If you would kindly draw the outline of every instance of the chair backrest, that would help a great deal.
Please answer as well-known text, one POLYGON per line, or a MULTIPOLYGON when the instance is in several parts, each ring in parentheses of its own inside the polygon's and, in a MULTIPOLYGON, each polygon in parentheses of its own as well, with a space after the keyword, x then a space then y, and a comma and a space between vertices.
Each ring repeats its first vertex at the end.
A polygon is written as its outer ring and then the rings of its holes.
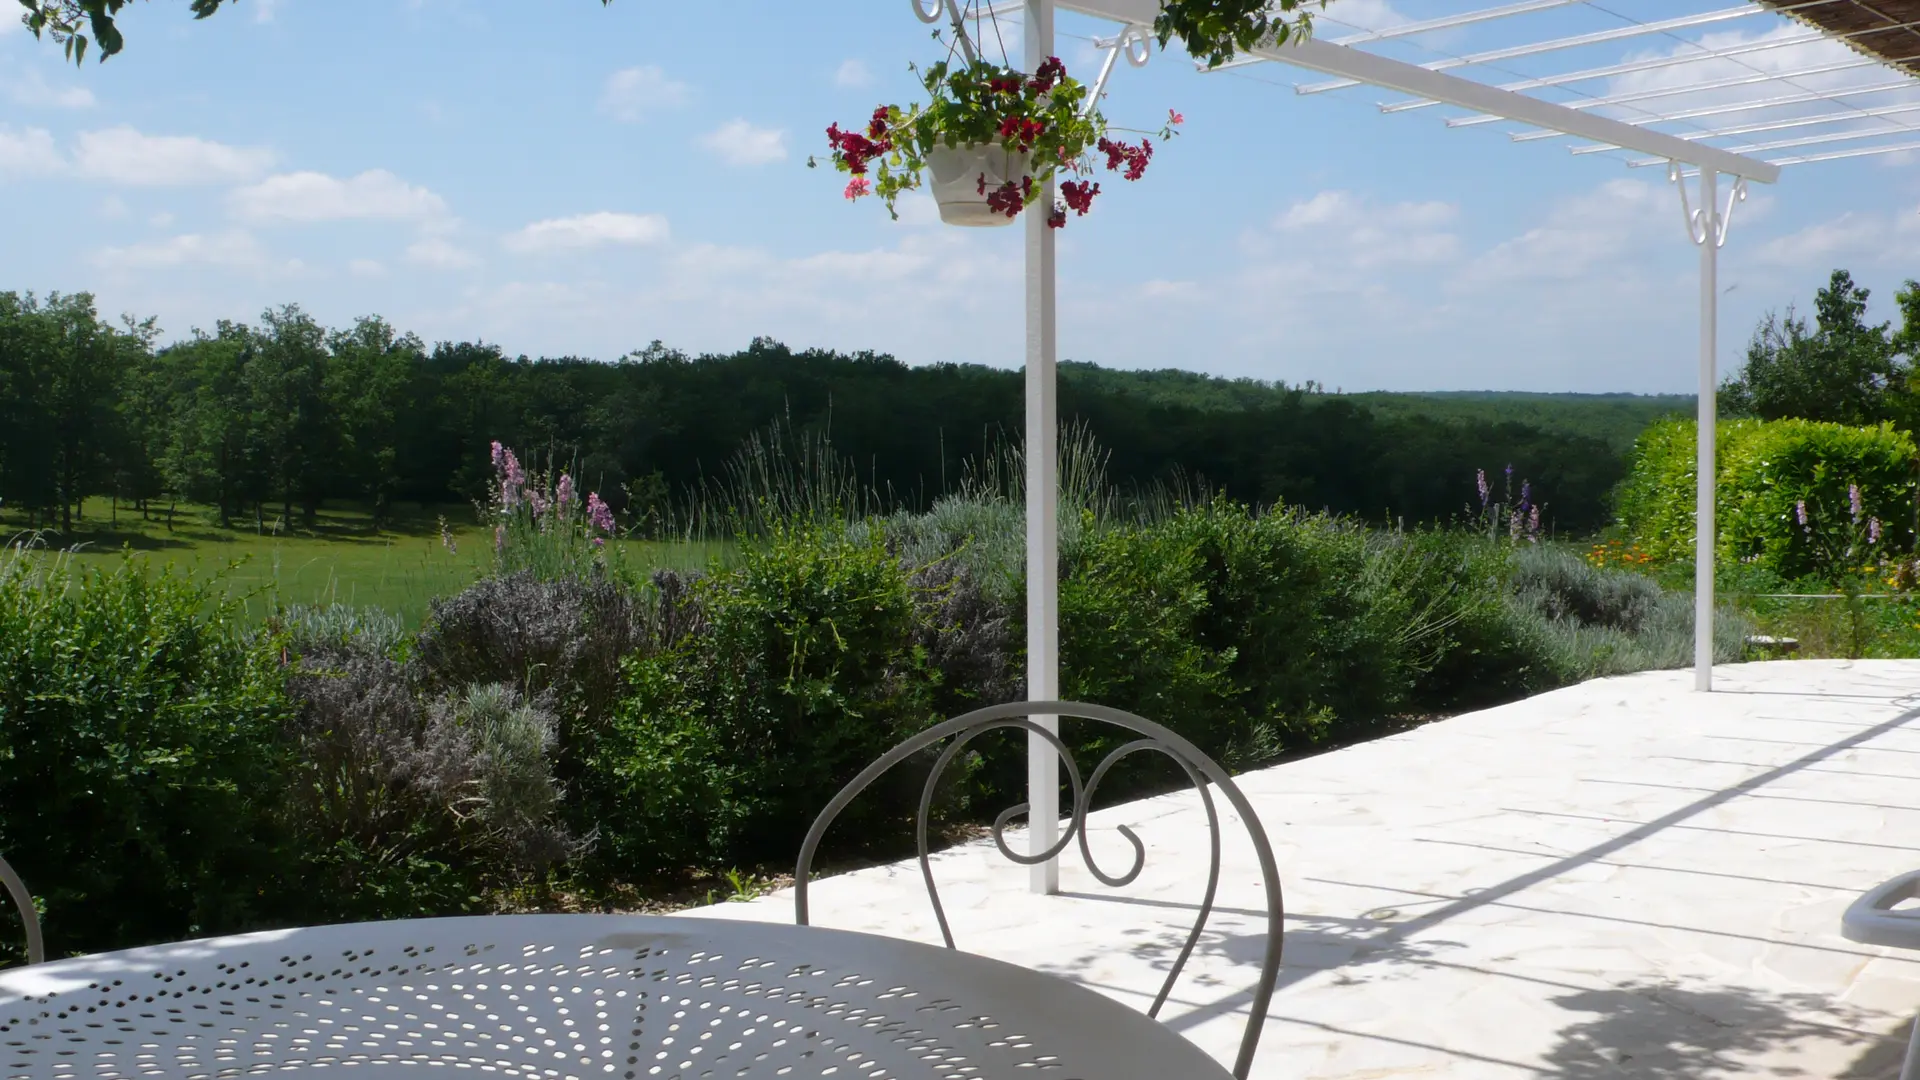
POLYGON ((1151 750, 1170 758, 1186 772, 1200 794, 1208 816, 1211 843, 1210 868, 1200 913, 1148 1014, 1156 1018, 1201 935, 1216 896, 1221 866, 1221 825, 1209 784, 1217 786, 1245 823, 1260 863, 1267 900, 1268 929, 1260 978, 1254 990, 1250 1016, 1233 1072, 1241 1080, 1247 1078, 1279 971, 1282 951, 1283 903, 1275 858, 1257 813, 1226 772, 1190 742, 1164 726, 1118 709, 1069 702, 1018 702, 984 708, 938 724, 894 747, 842 788, 815 820, 803 843, 796 869, 796 922, 809 923, 808 888, 811 865, 822 838, 836 817, 852 800, 895 765, 946 740, 952 740, 938 756, 922 789, 916 823, 920 867, 945 944, 953 949, 954 941, 929 864, 929 817, 934 793, 944 771, 975 737, 996 729, 1022 729, 1045 738, 1064 763, 1073 794, 1071 823, 1049 850, 1025 855, 1012 850, 1003 838, 1007 822, 1027 812, 1027 804, 1013 806, 997 815, 991 835, 1003 856, 1018 864, 1035 865, 1057 857, 1077 838, 1082 859, 1093 876, 1109 887, 1123 887, 1135 880, 1145 865, 1145 847, 1133 830, 1122 824, 1118 830, 1134 847, 1134 864, 1123 874, 1109 875, 1096 863, 1086 840, 1086 818, 1097 785, 1113 765, 1136 752, 1151 750), (1078 718, 1127 729, 1142 737, 1113 749, 1095 768, 1084 784, 1076 761, 1058 735, 1035 722, 1034 717, 1078 718))
POLYGON ((20 914, 26 934, 29 964, 37 964, 45 961, 45 951, 38 917, 31 896, 23 882, 4 857, 0 857, 0 882, 4 884, 20 914))

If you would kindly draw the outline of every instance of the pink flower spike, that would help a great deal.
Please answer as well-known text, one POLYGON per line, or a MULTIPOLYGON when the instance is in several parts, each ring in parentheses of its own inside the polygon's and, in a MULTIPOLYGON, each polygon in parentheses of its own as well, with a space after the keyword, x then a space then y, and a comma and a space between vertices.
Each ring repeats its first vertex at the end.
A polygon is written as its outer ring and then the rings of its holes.
POLYGON ((1860 522, 1863 514, 1863 503, 1861 491, 1857 484, 1849 484, 1849 499, 1851 512, 1853 520, 1856 524, 1860 522))
POLYGON ((592 526, 602 532, 611 534, 615 529, 615 521, 612 511, 596 492, 589 494, 587 503, 589 520, 592 526))
POLYGON ((861 176, 857 176, 850 180, 844 191, 845 198, 852 201, 870 193, 872 184, 868 178, 861 176))

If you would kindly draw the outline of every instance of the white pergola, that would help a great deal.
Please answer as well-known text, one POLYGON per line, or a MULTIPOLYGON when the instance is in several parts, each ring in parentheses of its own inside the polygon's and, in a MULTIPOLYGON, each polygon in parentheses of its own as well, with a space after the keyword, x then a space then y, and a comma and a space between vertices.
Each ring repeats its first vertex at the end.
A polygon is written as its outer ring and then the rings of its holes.
MULTIPOLYGON (((1387 114, 1438 108, 1449 128, 1508 123, 1513 141, 1569 140, 1574 155, 1612 154, 1633 168, 1665 165, 1677 186, 1689 237, 1700 249, 1700 289, 1695 684, 1700 692, 1712 690, 1714 587, 1718 260, 1734 207, 1750 182, 1773 183, 1788 166, 1920 149, 1920 2, 1904 0, 1434 0, 1428 18, 1362 26, 1346 0, 1331 0, 1310 40, 1265 48, 1216 70, 1230 73, 1272 63, 1333 77, 1293 86, 1303 96, 1367 87, 1397 95, 1379 106, 1387 114), (1462 49, 1479 34, 1498 33, 1487 48, 1462 49), (1595 49, 1640 49, 1590 62, 1595 49), (1573 17, 1589 24, 1568 32, 1573 17)), ((1026 457, 1029 701, 1059 699, 1055 237, 1039 213, 1026 214, 1026 457)), ((1160 0, 975 0, 912 0, 923 19, 944 7, 953 18, 1020 16, 1027 71, 1055 52, 1056 8, 1109 21, 1116 32, 1095 42, 1108 50, 1107 73, 1124 51, 1139 64, 1160 0)), ((1050 745, 1038 735, 1029 735, 1030 851, 1043 852, 1058 840, 1058 762, 1050 745)), ((1058 866, 1052 862, 1034 866, 1031 886, 1042 893, 1058 890, 1058 866)))

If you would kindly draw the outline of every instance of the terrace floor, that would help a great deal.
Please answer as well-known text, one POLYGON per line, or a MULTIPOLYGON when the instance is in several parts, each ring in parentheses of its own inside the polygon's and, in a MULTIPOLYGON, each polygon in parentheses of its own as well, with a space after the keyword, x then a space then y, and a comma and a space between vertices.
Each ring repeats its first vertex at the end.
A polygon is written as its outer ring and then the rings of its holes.
MULTIPOLYGON (((1920 662, 1802 662, 1724 666, 1718 694, 1693 695, 1690 672, 1605 679, 1237 778, 1258 810, 1278 854, 1287 908, 1285 964, 1253 1075, 1321 1080, 1416 1076, 1523 1078, 1897 1077, 1910 1018, 1920 1006, 1920 956, 1855 945, 1839 936, 1841 912, 1864 889, 1920 865, 1920 662)), ((1101 887, 1076 859, 1064 862, 1060 897, 1026 893, 1026 870, 1001 860, 986 841, 942 853, 933 863, 960 947, 1070 978, 1144 1010, 1192 921, 1206 874, 1206 822, 1196 795, 1185 792, 1106 809, 1090 818, 1095 852, 1111 870, 1131 861, 1113 825, 1131 823, 1149 848, 1145 872, 1124 891, 1101 887)), ((1257 972, 1264 915, 1251 848, 1231 822, 1218 911, 1166 1010, 1169 1024, 1230 1064, 1257 972)), ((822 880, 812 892, 815 923, 938 942, 916 865, 911 861, 822 880)), ((791 891, 691 914, 790 921, 791 891)))

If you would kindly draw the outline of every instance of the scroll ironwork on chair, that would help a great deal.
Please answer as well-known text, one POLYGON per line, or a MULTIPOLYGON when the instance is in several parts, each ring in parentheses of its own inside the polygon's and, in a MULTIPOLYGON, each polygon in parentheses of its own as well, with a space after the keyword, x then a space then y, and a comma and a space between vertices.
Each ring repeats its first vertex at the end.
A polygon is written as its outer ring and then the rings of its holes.
POLYGON ((37 964, 45 961, 45 950, 37 914, 31 895, 22 880, 4 858, 0 856, 0 882, 4 884, 25 926, 29 964, 37 964))
POLYGON ((1220 877, 1222 832, 1218 812, 1209 784, 1217 786, 1244 821, 1260 863, 1267 900, 1267 939, 1260 978, 1254 990, 1250 1016, 1232 1073, 1241 1080, 1247 1078, 1279 971, 1282 949, 1283 902, 1275 858, 1264 830, 1250 803, 1225 771, 1185 738, 1157 723, 1117 709, 1069 702, 1018 702, 984 708, 938 724, 896 746, 843 787, 814 821, 803 843, 796 868, 796 922, 809 923, 808 888, 811 865, 822 838, 839 813, 878 778, 899 763, 946 740, 953 740, 940 752, 922 789, 916 821, 919 864, 946 947, 956 947, 930 866, 929 817, 935 790, 946 769, 974 738, 997 729, 1019 729, 1038 734, 1054 747, 1063 762, 1073 792, 1071 822, 1051 849, 1034 855, 1012 851, 1003 835, 1008 822, 1029 810, 1024 802, 998 814, 991 834, 1001 854, 1017 864, 1034 865, 1059 856, 1077 839, 1082 860, 1095 878, 1109 887, 1123 887, 1134 881, 1145 867, 1145 845, 1126 824, 1117 828, 1134 848, 1133 865, 1122 874, 1109 874, 1098 865, 1087 843, 1086 817, 1099 783, 1116 763, 1140 751, 1156 751, 1179 765, 1199 791, 1207 814, 1211 841, 1209 874, 1198 917, 1147 1015, 1156 1018, 1197 943, 1212 910, 1220 877), (1036 716, 1084 719, 1122 728, 1141 736, 1112 750, 1085 779, 1063 740, 1031 719, 1036 716))

